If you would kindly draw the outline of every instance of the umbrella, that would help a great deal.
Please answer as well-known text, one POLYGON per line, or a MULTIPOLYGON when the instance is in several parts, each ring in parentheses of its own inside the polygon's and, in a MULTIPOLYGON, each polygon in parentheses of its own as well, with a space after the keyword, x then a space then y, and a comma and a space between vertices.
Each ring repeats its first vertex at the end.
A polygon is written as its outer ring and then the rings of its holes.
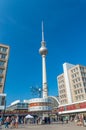
POLYGON ((33 118, 34 118, 34 117, 28 114, 28 115, 24 117, 26 118, 31 118, 29 119, 33 118))

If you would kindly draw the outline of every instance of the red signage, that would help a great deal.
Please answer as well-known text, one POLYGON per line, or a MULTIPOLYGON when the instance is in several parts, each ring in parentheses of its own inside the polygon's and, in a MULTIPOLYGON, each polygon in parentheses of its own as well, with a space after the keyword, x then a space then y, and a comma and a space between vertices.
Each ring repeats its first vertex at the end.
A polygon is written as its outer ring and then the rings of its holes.
POLYGON ((82 102, 84 103, 79 103, 68 105, 64 105, 66 106, 59 107, 59 112, 71 110, 81 109, 86 108, 86 102, 82 102))

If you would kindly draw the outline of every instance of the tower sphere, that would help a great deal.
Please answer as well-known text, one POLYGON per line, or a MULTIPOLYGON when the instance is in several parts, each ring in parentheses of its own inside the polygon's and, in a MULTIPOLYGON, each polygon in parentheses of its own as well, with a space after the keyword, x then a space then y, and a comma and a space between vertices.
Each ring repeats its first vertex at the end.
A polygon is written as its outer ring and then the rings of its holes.
POLYGON ((40 49, 39 48, 39 53, 42 55, 46 55, 48 52, 47 48, 46 48, 44 43, 44 46, 42 41, 42 45, 40 49))

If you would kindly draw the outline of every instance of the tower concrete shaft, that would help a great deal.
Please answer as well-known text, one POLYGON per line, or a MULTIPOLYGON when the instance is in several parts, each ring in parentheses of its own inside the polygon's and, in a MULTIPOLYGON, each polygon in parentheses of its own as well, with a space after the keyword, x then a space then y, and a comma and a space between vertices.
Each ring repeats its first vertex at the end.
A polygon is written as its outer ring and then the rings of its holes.
POLYGON ((43 25, 43 21, 42 23, 42 36, 41 49, 40 47, 39 52, 42 56, 42 80, 43 94, 43 98, 47 98, 48 97, 48 93, 47 80, 46 67, 46 57, 48 50, 47 52, 46 44, 44 40, 44 34, 43 25))
POLYGON ((44 54, 42 57, 42 68, 43 80, 43 98, 47 98, 48 96, 48 92, 47 81, 46 68, 46 58, 44 54))

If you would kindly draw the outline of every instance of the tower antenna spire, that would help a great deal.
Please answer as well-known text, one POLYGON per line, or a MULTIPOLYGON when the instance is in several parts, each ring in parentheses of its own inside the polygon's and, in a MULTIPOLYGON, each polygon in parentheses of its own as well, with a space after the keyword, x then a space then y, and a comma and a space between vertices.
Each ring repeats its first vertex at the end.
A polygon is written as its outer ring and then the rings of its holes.
POLYGON ((42 23, 42 40, 44 43, 44 31, 43 20, 42 23))

